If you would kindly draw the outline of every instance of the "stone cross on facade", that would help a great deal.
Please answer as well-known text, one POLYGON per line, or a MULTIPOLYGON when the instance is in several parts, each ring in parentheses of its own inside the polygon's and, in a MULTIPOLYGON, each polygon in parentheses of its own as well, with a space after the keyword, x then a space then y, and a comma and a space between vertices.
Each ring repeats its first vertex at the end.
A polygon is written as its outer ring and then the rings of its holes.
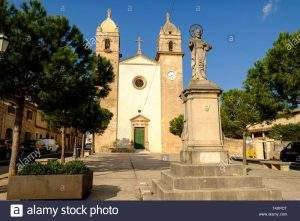
POLYGON ((139 38, 136 40, 138 46, 137 53, 138 54, 142 54, 141 45, 143 43, 143 39, 142 41, 141 37, 137 37, 139 38))
POLYGON ((202 35, 201 31, 196 29, 194 32, 194 36, 191 39, 189 43, 189 47, 191 51, 191 58, 192 76, 192 80, 206 80, 206 54, 212 47, 202 39, 202 35))

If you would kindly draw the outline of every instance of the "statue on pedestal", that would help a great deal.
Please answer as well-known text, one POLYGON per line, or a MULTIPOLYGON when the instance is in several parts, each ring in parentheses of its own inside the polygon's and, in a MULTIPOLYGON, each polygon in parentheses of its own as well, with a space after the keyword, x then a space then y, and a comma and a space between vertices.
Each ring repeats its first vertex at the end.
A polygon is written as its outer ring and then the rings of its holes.
POLYGON ((193 25, 192 27, 191 25, 190 33, 192 37, 189 43, 189 47, 191 51, 191 58, 192 76, 192 80, 206 80, 206 53, 213 48, 212 47, 212 46, 205 42, 202 38, 203 30, 201 26, 199 25, 193 25))

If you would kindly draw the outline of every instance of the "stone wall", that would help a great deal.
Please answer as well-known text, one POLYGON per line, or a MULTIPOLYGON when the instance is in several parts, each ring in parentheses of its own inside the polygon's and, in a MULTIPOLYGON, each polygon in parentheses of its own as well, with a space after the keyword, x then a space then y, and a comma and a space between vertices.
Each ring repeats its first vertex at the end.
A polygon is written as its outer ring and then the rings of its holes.
MULTIPOLYGON (((254 139, 252 140, 247 140, 247 144, 246 145, 248 153, 249 154, 253 153, 254 154, 256 159, 270 159, 279 160, 280 158, 280 154, 281 150, 290 142, 283 142, 271 139, 254 139)), ((241 139, 224 138, 224 149, 228 151, 230 156, 236 155, 242 157, 243 153, 242 154, 243 148, 243 140, 241 139)))
POLYGON ((224 141, 224 149, 227 150, 230 156, 236 155, 240 156, 244 155, 242 154, 243 150, 243 140, 241 139, 226 138, 225 136, 224 141))

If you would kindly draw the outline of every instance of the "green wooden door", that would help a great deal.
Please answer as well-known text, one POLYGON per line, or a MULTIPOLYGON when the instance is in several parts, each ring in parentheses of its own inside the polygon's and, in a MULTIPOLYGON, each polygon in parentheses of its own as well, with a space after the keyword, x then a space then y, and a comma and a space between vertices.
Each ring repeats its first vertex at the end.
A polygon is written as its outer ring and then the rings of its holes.
POLYGON ((144 143, 144 138, 145 134, 144 132, 145 132, 143 127, 136 127, 138 128, 134 128, 134 148, 137 149, 143 149, 145 148, 144 143))

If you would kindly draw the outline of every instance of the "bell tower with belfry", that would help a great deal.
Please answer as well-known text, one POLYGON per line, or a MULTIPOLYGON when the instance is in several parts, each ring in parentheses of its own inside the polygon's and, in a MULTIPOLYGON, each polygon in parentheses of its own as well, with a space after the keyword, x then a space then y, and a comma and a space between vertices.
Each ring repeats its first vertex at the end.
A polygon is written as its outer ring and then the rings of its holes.
POLYGON ((171 21, 170 15, 171 14, 167 13, 165 23, 161 28, 157 41, 157 46, 156 61, 160 64, 161 72, 161 104, 162 134, 162 151, 165 153, 179 153, 182 147, 182 143, 181 138, 170 133, 169 128, 171 120, 183 113, 183 106, 182 102, 179 97, 182 91, 183 87, 183 54, 181 45, 182 43, 182 37, 179 28, 174 25, 171 21))
POLYGON ((111 148, 116 144, 117 136, 118 95, 119 68, 120 54, 120 35, 118 27, 112 19, 112 14, 111 9, 108 9, 106 19, 97 27, 96 34, 96 54, 101 56, 109 60, 112 64, 115 77, 114 82, 110 86, 111 90, 106 98, 100 101, 101 103, 101 107, 108 109, 109 111, 113 113, 113 117, 110 122, 107 129, 105 130, 104 134, 95 136, 95 152, 101 152, 106 151, 111 148))

